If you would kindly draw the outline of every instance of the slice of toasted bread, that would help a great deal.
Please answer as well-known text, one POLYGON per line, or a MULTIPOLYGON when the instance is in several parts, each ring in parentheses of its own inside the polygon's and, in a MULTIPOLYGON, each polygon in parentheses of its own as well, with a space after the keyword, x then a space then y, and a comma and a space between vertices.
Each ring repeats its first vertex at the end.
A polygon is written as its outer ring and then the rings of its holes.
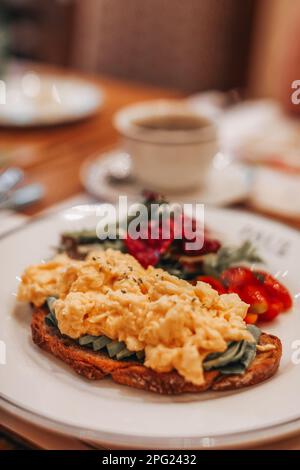
POLYGON ((200 392, 208 390, 233 390, 244 387, 257 384, 273 376, 278 369, 282 352, 281 342, 277 337, 262 333, 259 344, 273 344, 276 348, 265 352, 258 352, 255 359, 245 374, 241 375, 231 375, 225 376, 216 371, 205 372, 205 381, 203 385, 197 386, 185 381, 183 377, 174 371, 167 373, 159 373, 142 365, 138 362, 129 360, 121 361, 110 359, 107 354, 90 350, 80 346, 74 341, 61 335, 57 328, 49 326, 45 323, 46 310, 36 308, 33 313, 31 326, 33 341, 40 347, 66 363, 79 374, 91 380, 95 380, 110 376, 115 382, 137 388, 162 394, 178 394, 188 392, 200 392))

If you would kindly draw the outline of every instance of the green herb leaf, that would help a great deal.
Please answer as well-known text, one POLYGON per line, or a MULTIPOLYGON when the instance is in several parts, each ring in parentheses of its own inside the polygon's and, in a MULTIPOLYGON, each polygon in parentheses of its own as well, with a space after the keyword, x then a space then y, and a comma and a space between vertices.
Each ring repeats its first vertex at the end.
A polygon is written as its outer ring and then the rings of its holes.
POLYGON ((255 262, 259 263, 262 262, 261 257, 257 254, 256 249, 251 243, 250 241, 245 241, 241 246, 237 248, 231 247, 221 247, 219 251, 215 254, 209 254, 204 257, 203 266, 203 270, 205 274, 218 278, 222 273, 224 271, 232 266, 242 262, 255 263, 255 262))

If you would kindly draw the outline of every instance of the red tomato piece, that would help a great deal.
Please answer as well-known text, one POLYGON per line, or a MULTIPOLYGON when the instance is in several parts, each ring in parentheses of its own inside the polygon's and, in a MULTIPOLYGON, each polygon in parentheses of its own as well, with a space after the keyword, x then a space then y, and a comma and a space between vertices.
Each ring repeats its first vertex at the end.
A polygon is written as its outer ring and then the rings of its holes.
POLYGON ((263 271, 255 271, 254 275, 255 274, 260 283, 262 283, 268 294, 271 298, 282 303, 283 307, 282 306, 282 311, 289 310, 292 306, 292 298, 287 288, 271 275, 263 271))
POLYGON ((257 321, 259 317, 259 315, 252 313, 248 313, 245 319, 245 322, 248 324, 256 324, 257 321))
POLYGON ((262 286, 254 284, 250 284, 242 287, 239 293, 242 300, 250 305, 249 309, 249 313, 260 314, 267 312, 269 305, 269 300, 266 292, 262 286))
POLYGON ((197 238, 195 234, 197 227, 197 223, 194 218, 190 218, 184 215, 181 221, 182 226, 174 226, 174 233, 180 234, 182 239, 182 249, 184 253, 190 256, 195 256, 204 255, 210 253, 215 253, 221 248, 221 243, 216 239, 212 238, 207 230, 203 227, 202 227, 204 239, 203 240, 203 245, 200 249, 196 249, 192 250, 187 248, 191 243, 196 242, 197 238))
POLYGON ((195 239, 187 241, 185 239, 183 242, 183 252, 188 255, 192 256, 196 256, 203 255, 211 253, 215 253, 220 249, 221 245, 219 241, 214 239, 206 239, 204 240, 202 248, 198 250, 188 250, 186 246, 192 242, 195 242, 195 239))
POLYGON ((270 321, 277 317, 283 310, 283 304, 280 302, 272 301, 270 304, 268 309, 267 312, 261 315, 259 315, 259 321, 270 321))
POLYGON ((239 288, 247 284, 251 284, 256 282, 255 278, 252 271, 246 267, 233 267, 224 271, 221 276, 222 283, 228 288, 229 291, 234 292, 238 292, 239 288))
POLYGON ((197 279, 197 281, 201 281, 207 283, 220 294, 222 294, 226 293, 226 290, 221 282, 217 279, 211 276, 198 276, 197 279))
POLYGON ((136 258, 145 269, 150 265, 154 266, 158 263, 160 255, 159 250, 156 250, 151 247, 147 246, 144 240, 138 239, 139 240, 134 240, 128 237, 123 241, 126 246, 129 254, 130 254, 136 258))
POLYGON ((131 238, 128 233, 127 236, 124 240, 124 243, 129 253, 137 259, 145 269, 150 265, 155 266, 158 262, 160 257, 169 247, 174 239, 173 234, 173 230, 171 224, 166 228, 166 233, 171 234, 168 239, 163 239, 163 230, 162 226, 150 221, 145 230, 141 235, 141 238, 135 239, 131 238))

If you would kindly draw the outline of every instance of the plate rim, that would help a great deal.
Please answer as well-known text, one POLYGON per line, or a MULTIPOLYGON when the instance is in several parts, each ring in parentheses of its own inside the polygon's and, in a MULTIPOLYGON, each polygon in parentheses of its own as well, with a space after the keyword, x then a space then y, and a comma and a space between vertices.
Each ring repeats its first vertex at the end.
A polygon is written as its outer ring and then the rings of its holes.
MULTIPOLYGON (((145 448, 150 445, 153 448, 163 448, 174 449, 174 440, 182 449, 205 448, 227 448, 256 445, 273 441, 297 434, 300 430, 300 413, 299 416, 284 422, 250 430, 227 434, 221 434, 214 436, 175 437, 171 438, 152 436, 142 436, 139 441, 138 436, 132 433, 130 434, 118 433, 93 429, 84 429, 79 425, 61 422, 55 419, 25 407, 6 396, 0 390, 0 407, 2 407, 17 417, 22 417, 26 420, 46 429, 53 430, 62 434, 89 440, 96 439, 97 444, 104 443, 113 443, 117 445, 125 442, 128 447, 128 441, 135 445, 138 441, 138 448, 145 448), (162 441, 163 445, 159 447, 154 443, 158 440, 162 441), (263 436, 254 438, 259 434, 263 436), (194 446, 197 440, 197 447, 194 446), (190 440, 190 444, 186 442, 190 440)), ((295 236, 300 237, 300 232, 295 228, 289 226, 280 221, 259 214, 249 213, 245 210, 239 209, 212 207, 207 208, 212 213, 223 211, 228 214, 245 216, 245 215, 262 222, 267 222, 291 233, 295 236)), ((36 223, 42 222, 47 219, 58 218, 73 208, 71 208, 44 213, 29 220, 19 226, 0 236, 0 241, 6 239, 36 223)), ((89 204, 83 204, 93 207, 104 203, 100 202, 89 204)), ((76 207, 82 204, 77 204, 72 207, 76 207)))
POLYGON ((222 449, 239 448, 246 446, 262 445, 297 435, 300 431, 300 417, 284 422, 269 426, 258 428, 252 430, 226 434, 184 437, 168 438, 163 438, 155 436, 146 436, 140 437, 135 434, 114 433, 105 431, 87 429, 75 424, 67 424, 41 414, 33 410, 30 410, 4 396, 0 393, 0 407, 9 412, 17 418, 21 418, 42 428, 75 438, 96 443, 100 445, 107 444, 120 445, 126 448, 132 448, 131 445, 135 444, 134 448, 139 449, 181 449, 185 450, 198 449, 222 449), (160 441, 163 445, 158 444, 160 441))

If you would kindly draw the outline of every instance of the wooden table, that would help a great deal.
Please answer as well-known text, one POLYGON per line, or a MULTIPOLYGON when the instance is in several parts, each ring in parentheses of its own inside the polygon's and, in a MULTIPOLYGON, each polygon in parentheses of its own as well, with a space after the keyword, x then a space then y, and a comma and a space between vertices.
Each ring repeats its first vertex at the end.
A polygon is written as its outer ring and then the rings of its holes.
MULTIPOLYGON (((105 94, 105 106, 93 117, 80 122, 47 128, 19 130, 13 129, 0 129, 0 152, 6 152, 9 156, 10 162, 23 168, 26 172, 26 178, 28 182, 40 182, 46 186, 46 197, 39 203, 24 212, 29 215, 33 215, 44 209, 77 193, 82 190, 79 179, 79 168, 85 159, 115 145, 118 141, 117 133, 112 124, 112 118, 115 112, 124 106, 135 102, 160 98, 178 98, 183 96, 179 92, 155 88, 136 83, 122 82, 110 78, 100 77, 92 77, 80 74, 80 78, 86 78, 103 89, 105 94)), ((40 72, 54 72, 66 75, 72 75, 66 71, 59 70, 44 66, 27 65, 26 68, 40 72)))
MULTIPOLYGON (((110 78, 100 77, 88 77, 84 75, 79 75, 90 80, 104 90, 106 97, 105 107, 93 117, 82 122, 56 127, 20 130, 12 129, 0 129, 0 152, 6 152, 9 157, 9 163, 20 166, 25 170, 27 182, 39 182, 45 185, 46 191, 45 199, 23 212, 28 215, 35 215, 39 212, 82 191, 79 176, 79 170, 82 163, 85 159, 115 145, 118 141, 118 136, 112 125, 112 116, 120 108, 131 103, 159 98, 179 98, 183 96, 180 92, 155 88, 135 83, 121 82, 110 78)), ((29 446, 26 444, 16 442, 13 435, 2 434, 0 426, 0 449, 23 448, 29 446)), ((28 65, 28 69, 40 72, 54 72, 66 75, 70 72, 44 66, 28 65)))

